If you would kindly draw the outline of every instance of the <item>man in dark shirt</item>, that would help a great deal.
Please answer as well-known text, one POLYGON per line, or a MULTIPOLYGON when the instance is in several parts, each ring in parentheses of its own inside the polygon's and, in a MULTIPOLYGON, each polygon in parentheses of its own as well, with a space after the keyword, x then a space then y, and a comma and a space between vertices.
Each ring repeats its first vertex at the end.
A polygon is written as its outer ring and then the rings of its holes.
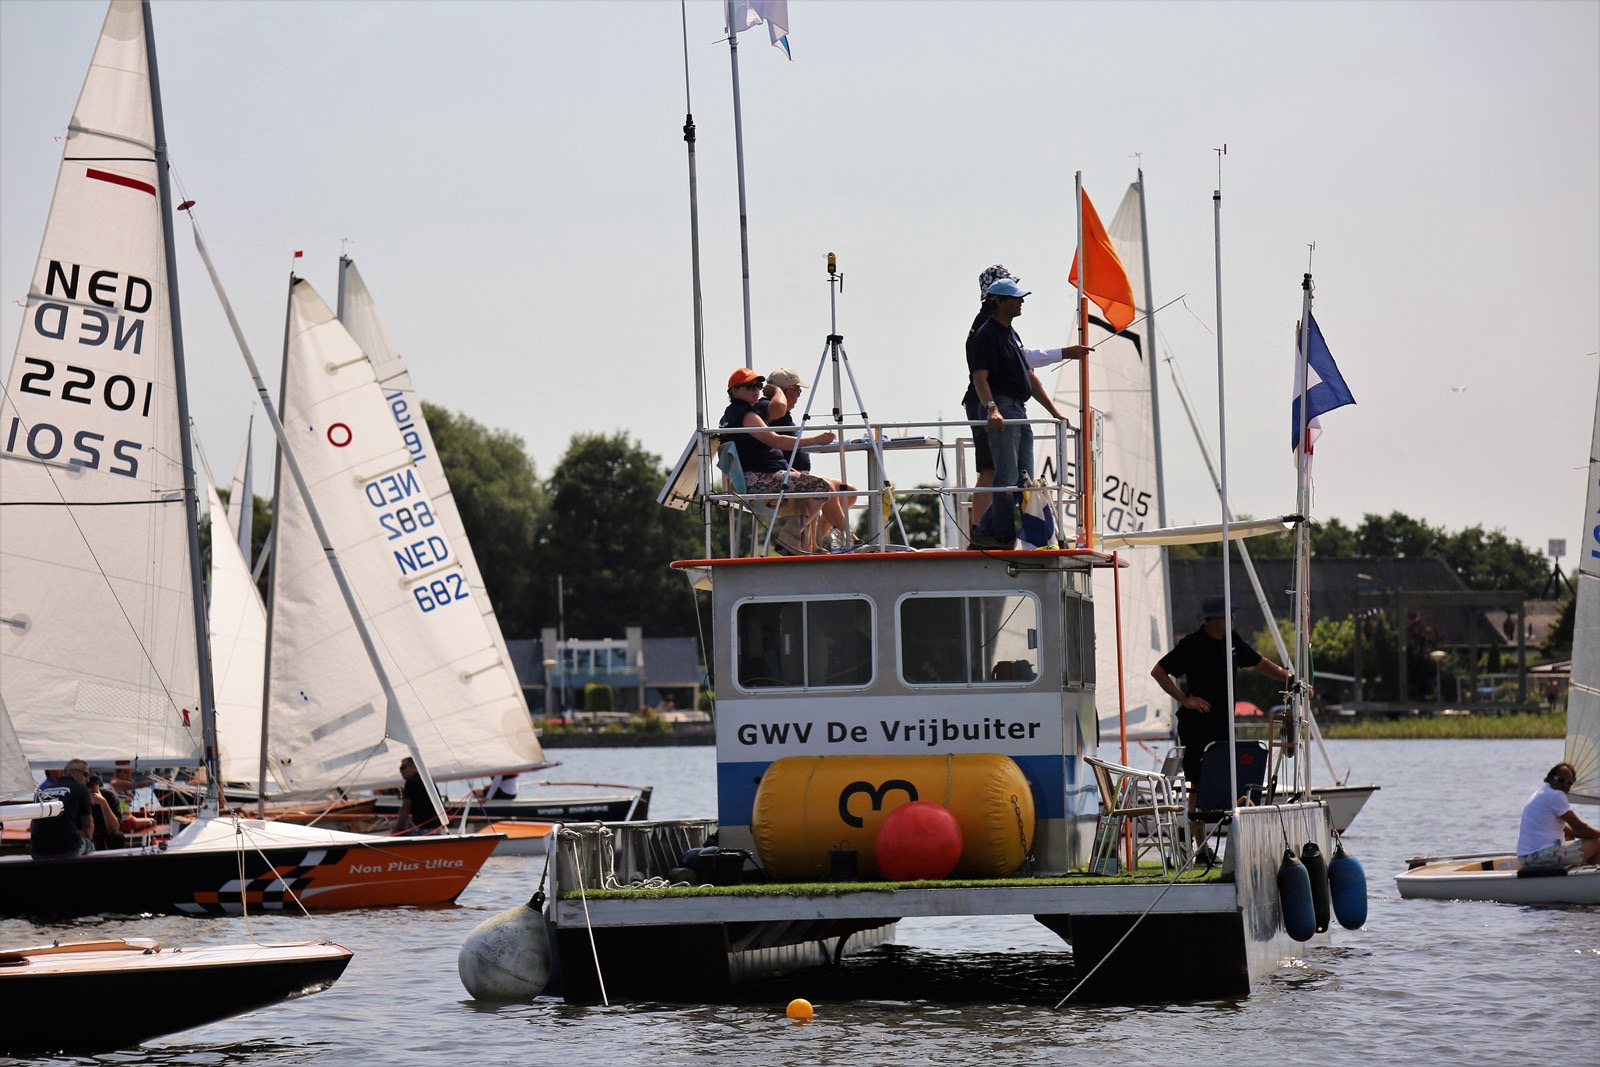
POLYGON ((68 762, 60 775, 50 777, 39 790, 44 797, 63 801, 63 810, 59 815, 31 821, 30 853, 35 858, 84 855, 94 851, 91 800, 87 786, 89 771, 86 761, 76 759, 68 762))
POLYGON ((408 756, 401 761, 400 770, 404 779, 402 798, 396 825, 397 832, 404 834, 427 834, 438 830, 441 826, 433 799, 428 795, 428 785, 416 767, 413 759, 408 756))
MULTIPOLYGON (((1192 817, 1200 790, 1201 763, 1206 745, 1214 741, 1226 742, 1229 735, 1227 689, 1229 670, 1253 669, 1292 688, 1293 674, 1259 654, 1231 628, 1231 619, 1225 617, 1225 599, 1218 595, 1205 598, 1201 609, 1202 627, 1185 637, 1153 667, 1150 673, 1160 687, 1178 702, 1178 736, 1184 751, 1183 765, 1188 784, 1188 807, 1192 817), (1231 668, 1223 639, 1231 635, 1231 668), (1183 689, 1173 680, 1176 675, 1186 678, 1183 689)), ((1199 842, 1203 827, 1191 817, 1189 824, 1190 842, 1199 842)))
MULTIPOLYGON (((1027 361, 1021 341, 1011 324, 1022 312, 1026 292, 1009 277, 992 283, 986 293, 993 298, 990 318, 970 334, 966 346, 967 362, 974 392, 983 411, 994 470, 994 487, 1020 487, 1033 470, 1033 435, 1024 411, 1028 397, 1035 397, 1053 417, 1069 427, 1065 416, 1060 412, 1027 361)), ((1020 502, 1020 492, 993 492, 990 507, 978 525, 971 547, 1011 549, 1015 546, 1017 529, 1014 509, 1020 502)))

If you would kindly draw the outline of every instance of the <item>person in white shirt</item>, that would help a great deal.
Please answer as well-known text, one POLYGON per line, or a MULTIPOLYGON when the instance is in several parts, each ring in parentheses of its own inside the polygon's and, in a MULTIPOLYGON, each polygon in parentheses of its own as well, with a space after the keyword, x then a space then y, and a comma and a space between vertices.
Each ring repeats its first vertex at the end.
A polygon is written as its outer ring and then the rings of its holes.
POLYGON ((1570 763, 1560 762, 1549 770, 1541 787, 1531 795, 1522 812, 1517 850, 1519 865, 1525 868, 1563 868, 1600 862, 1600 831, 1586 824, 1573 812, 1568 795, 1578 776, 1570 763))

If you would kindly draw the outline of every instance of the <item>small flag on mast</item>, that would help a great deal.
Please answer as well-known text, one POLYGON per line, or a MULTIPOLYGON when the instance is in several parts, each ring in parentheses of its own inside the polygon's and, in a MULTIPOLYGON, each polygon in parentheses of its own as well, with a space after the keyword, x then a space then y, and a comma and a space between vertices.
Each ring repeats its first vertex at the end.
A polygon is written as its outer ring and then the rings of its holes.
POLYGON ((303 250, 295 250, 292 257, 297 259, 303 257, 303 250))
MULTIPOLYGON (((1085 272, 1083 286, 1084 294, 1098 306, 1114 330, 1119 332, 1129 326, 1135 319, 1135 302, 1125 269, 1085 190, 1082 194, 1083 231, 1085 272)), ((1069 275, 1069 283, 1077 286, 1079 263, 1076 252, 1069 275)))
POLYGON ((727 31, 732 35, 763 23, 767 24, 771 43, 785 52, 786 56, 792 61, 792 55, 788 41, 787 0, 734 0, 729 5, 729 16, 732 24, 727 31))
POLYGON ((1308 317, 1306 336, 1307 351, 1303 369, 1297 370, 1297 386, 1291 409, 1291 448, 1298 450, 1300 443, 1301 419, 1301 400, 1305 397, 1307 414, 1305 449, 1308 454, 1314 451, 1314 441, 1320 433, 1319 415, 1356 402, 1337 367, 1313 315, 1308 317))

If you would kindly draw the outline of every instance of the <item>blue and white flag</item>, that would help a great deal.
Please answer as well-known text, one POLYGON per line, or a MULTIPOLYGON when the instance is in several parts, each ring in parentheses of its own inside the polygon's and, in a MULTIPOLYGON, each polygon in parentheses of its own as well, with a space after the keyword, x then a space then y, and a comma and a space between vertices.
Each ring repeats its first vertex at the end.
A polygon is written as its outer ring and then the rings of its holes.
POLYGON ((728 13, 731 24, 727 29, 731 35, 764 23, 768 26, 770 40, 774 47, 781 48, 792 62, 792 56, 787 35, 787 0, 732 0, 728 5, 728 13))
POLYGON ((1301 398, 1305 397, 1307 414, 1305 447, 1308 453, 1314 451, 1313 444, 1320 431, 1318 417, 1322 414, 1356 402, 1333 359, 1314 317, 1308 315, 1307 350, 1304 365, 1297 365, 1297 385, 1291 411, 1291 449, 1300 448, 1301 414, 1301 398))

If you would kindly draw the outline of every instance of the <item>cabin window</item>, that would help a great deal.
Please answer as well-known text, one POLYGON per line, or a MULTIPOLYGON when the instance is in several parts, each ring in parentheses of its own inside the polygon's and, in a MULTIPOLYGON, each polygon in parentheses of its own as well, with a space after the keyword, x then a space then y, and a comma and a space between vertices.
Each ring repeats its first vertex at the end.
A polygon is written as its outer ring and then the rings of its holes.
POLYGON ((735 651, 738 685, 744 689, 865 687, 873 680, 872 603, 864 597, 836 597, 799 600, 748 601, 737 606, 735 651))
POLYGON ((1022 686, 1037 681, 1039 664, 1039 615, 1037 601, 1030 594, 912 594, 899 601, 899 656, 902 679, 909 685, 963 685, 984 684, 1022 686))
POLYGON ((1091 599, 1067 593, 1063 601, 1063 620, 1065 632, 1062 647, 1065 654, 1064 676, 1067 684, 1073 686, 1095 686, 1096 674, 1094 603, 1091 599))

